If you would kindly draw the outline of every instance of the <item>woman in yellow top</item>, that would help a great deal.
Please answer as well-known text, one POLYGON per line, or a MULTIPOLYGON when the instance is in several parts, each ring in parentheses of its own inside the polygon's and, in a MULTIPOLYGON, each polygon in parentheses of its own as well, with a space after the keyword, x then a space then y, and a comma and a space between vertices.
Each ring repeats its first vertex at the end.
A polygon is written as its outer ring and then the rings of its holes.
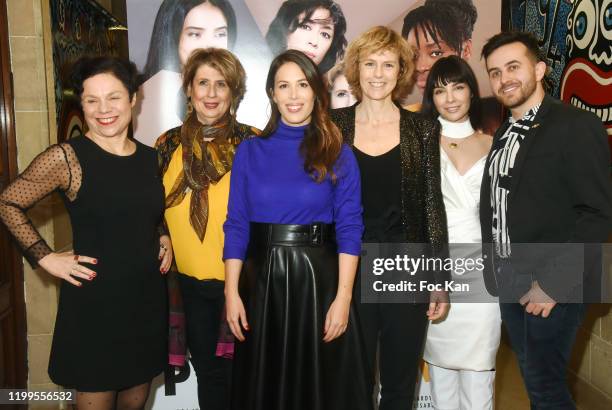
POLYGON ((215 354, 224 303, 223 224, 226 218, 231 168, 237 144, 251 135, 260 134, 258 129, 236 122, 235 114, 245 92, 246 74, 239 60, 229 51, 216 48, 194 50, 183 69, 183 89, 192 107, 183 125, 167 131, 156 142, 166 195, 165 219, 172 239, 178 271, 178 279, 185 313, 187 345, 197 377, 199 405, 203 409, 227 409, 232 362, 215 354))

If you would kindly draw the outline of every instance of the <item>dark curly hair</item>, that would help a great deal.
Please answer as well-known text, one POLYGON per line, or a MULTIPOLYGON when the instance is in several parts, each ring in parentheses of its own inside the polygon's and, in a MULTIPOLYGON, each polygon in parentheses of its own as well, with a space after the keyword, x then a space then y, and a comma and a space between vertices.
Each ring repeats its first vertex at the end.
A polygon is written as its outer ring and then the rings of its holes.
POLYGON ((124 85, 128 92, 131 101, 139 87, 138 76, 138 71, 136 65, 132 62, 123 58, 112 56, 84 56, 75 61, 69 68, 70 72, 69 79, 70 87, 73 89, 79 103, 83 92, 83 85, 84 81, 96 75, 106 73, 111 74, 119 80, 124 85))
POLYGON ((270 25, 265 38, 270 48, 274 55, 278 55, 287 49, 287 36, 295 31, 301 23, 310 19, 315 11, 320 8, 329 10, 334 26, 334 35, 329 49, 319 65, 319 69, 323 74, 335 65, 336 61, 341 59, 344 53, 347 43, 345 36, 346 28, 346 20, 340 6, 335 2, 331 0, 287 0, 282 4, 270 25), (306 14, 302 20, 297 20, 302 13, 306 14))

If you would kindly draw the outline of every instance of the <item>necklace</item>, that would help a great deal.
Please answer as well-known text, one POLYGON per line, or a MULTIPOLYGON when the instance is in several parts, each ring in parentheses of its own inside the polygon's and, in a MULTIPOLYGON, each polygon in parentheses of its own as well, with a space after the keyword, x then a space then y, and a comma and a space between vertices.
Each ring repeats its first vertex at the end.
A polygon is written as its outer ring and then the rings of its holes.
POLYGON ((453 149, 458 148, 461 143, 466 139, 475 134, 475 131, 472 126, 469 118, 462 122, 453 122, 446 120, 439 115, 438 120, 442 126, 441 131, 441 135, 448 139, 455 140, 448 143, 448 146, 453 149))

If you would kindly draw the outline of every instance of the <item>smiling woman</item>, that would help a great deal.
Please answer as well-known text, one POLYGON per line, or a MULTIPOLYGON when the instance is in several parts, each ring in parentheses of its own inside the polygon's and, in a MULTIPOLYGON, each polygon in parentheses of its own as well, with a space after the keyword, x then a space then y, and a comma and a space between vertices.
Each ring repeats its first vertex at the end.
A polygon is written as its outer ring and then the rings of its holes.
POLYGON ((26 170, 0 195, 0 217, 20 244, 29 262, 34 266, 39 265, 52 275, 62 280, 59 303, 49 362, 49 376, 54 383, 76 391, 77 407, 104 410, 114 408, 142 408, 147 398, 151 379, 163 371, 167 360, 167 332, 166 283, 164 275, 172 262, 172 249, 169 237, 158 233, 163 211, 163 187, 158 176, 155 150, 127 137, 137 85, 137 71, 132 63, 112 57, 81 58, 75 63, 72 74, 75 93, 79 98, 89 130, 85 135, 71 138, 68 142, 51 146, 33 160, 26 170), (60 253, 51 251, 24 212, 38 201, 54 191, 59 191, 70 216, 73 233, 73 251, 60 253))
POLYGON ((229 325, 237 339, 232 388, 232 410, 324 410, 370 410, 372 403, 367 390, 367 369, 352 297, 362 228, 359 176, 354 156, 348 147, 342 144, 340 133, 328 117, 328 94, 323 80, 312 60, 298 50, 288 50, 275 58, 269 70, 266 86, 272 109, 272 116, 261 137, 245 141, 238 149, 232 173, 224 253, 226 272, 226 308, 229 325))
POLYGON ((107 144, 106 138, 111 138, 120 135, 126 131, 131 120, 131 110, 135 103, 135 98, 129 98, 129 92, 121 82, 115 75, 108 73, 100 73, 84 81, 82 93, 81 104, 85 120, 89 129, 89 136, 100 144, 107 144))
POLYGON ((166 196, 165 220, 174 242, 179 283, 185 314, 187 343, 198 382, 198 400, 201 408, 227 410, 232 361, 215 355, 224 302, 224 270, 222 254, 224 236, 222 228, 226 215, 232 165, 237 146, 246 138, 259 133, 258 129, 236 122, 235 113, 245 93, 245 72, 239 60, 229 51, 217 48, 206 48, 194 52, 186 62, 183 73, 183 90, 190 98, 192 109, 182 126, 171 129, 162 135, 156 143, 166 196))
MULTIPOLYGON (((439 125, 421 115, 404 110, 396 104, 412 81, 413 55, 410 45, 398 34, 385 26, 377 26, 363 33, 349 45, 345 58, 347 80, 359 103, 350 107, 333 110, 331 116, 343 133, 344 141, 352 145, 360 170, 365 231, 362 241, 374 243, 405 242, 428 244, 436 255, 443 256, 442 250, 447 241, 444 207, 440 188, 439 149, 439 125)), ((428 319, 435 320, 443 317, 448 308, 446 292, 411 292, 404 303, 357 303, 364 336, 368 364, 374 370, 377 348, 380 340, 379 358, 380 378, 382 385, 380 407, 388 409, 411 409, 428 319)), ((423 271, 413 275, 415 286, 421 279, 443 284, 446 272, 427 272, 427 277, 423 271)), ((371 371, 368 388, 373 389, 375 372, 371 371)))
MULTIPOLYGON (((457 56, 451 55, 437 61, 432 68, 424 90, 422 113, 429 118, 440 122, 441 184, 447 218, 449 241, 456 244, 475 243, 473 247, 458 246, 454 248, 453 259, 460 260, 482 258, 481 245, 482 239, 479 215, 481 183, 485 169, 485 159, 491 147, 492 137, 474 129, 479 129, 481 123, 479 90, 475 75, 466 61, 457 56)), ((495 374, 495 360, 501 333, 501 322, 499 306, 495 303, 455 303, 444 321, 429 325, 424 353, 424 358, 430 365, 432 400, 435 408, 460 408, 464 402, 470 403, 472 409, 492 409, 495 374)), ((462 291, 453 293, 453 302, 473 302, 488 299, 481 268, 462 272, 457 269, 451 274, 453 279, 470 285, 469 299, 462 291)))

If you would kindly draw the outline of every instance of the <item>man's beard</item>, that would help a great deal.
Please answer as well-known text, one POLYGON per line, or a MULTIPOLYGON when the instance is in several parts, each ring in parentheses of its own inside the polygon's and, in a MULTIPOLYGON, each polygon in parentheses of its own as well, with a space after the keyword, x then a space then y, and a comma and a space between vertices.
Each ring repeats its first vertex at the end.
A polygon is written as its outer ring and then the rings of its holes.
POLYGON ((512 109, 522 105, 535 93, 536 89, 536 81, 533 79, 525 83, 520 82, 517 90, 513 91, 518 94, 514 94, 510 96, 505 96, 501 90, 504 87, 500 87, 500 90, 496 96, 499 102, 507 108, 512 109))

